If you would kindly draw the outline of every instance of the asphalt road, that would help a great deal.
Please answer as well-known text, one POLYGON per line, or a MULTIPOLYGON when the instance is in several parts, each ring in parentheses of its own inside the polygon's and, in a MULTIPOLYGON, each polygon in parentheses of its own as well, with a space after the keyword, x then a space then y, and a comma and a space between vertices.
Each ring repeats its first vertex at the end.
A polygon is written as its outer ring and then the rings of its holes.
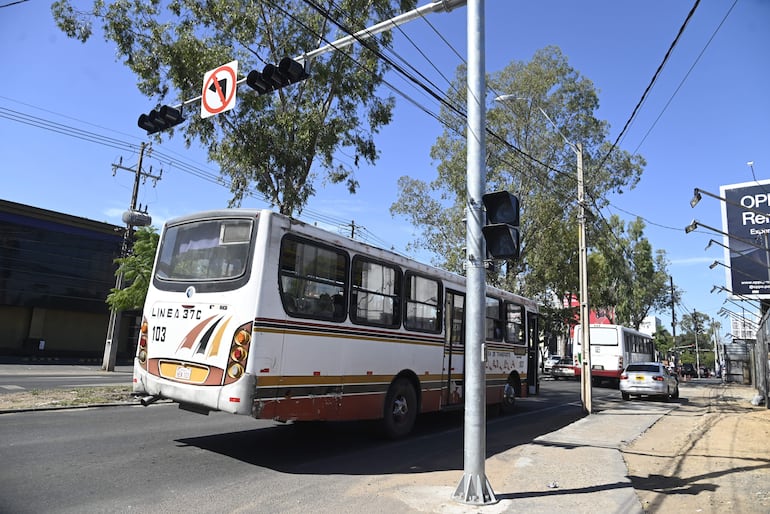
POLYGON ((0 364, 0 394, 37 389, 47 389, 115 385, 132 385, 132 368, 128 366, 117 366, 113 372, 101 371, 98 365, 52 365, 0 364))
MULTIPOLYGON (((412 437, 399 441, 379 440, 371 423, 326 423, 295 426, 218 413, 206 417, 179 410, 172 404, 156 404, 149 407, 130 406, 3 414, 0 418, 0 512, 219 512, 386 512, 404 505, 385 498, 351 497, 351 491, 358 486, 375 484, 379 478, 397 474, 413 474, 417 480, 420 474, 438 471, 456 471, 455 481, 461 479, 463 467, 462 413, 422 416, 412 437)), ((487 431, 487 453, 492 456, 582 418, 578 382, 543 382, 540 396, 519 400, 517 414, 489 419, 487 431)), ((594 396, 619 395, 617 391, 594 388, 594 396)))

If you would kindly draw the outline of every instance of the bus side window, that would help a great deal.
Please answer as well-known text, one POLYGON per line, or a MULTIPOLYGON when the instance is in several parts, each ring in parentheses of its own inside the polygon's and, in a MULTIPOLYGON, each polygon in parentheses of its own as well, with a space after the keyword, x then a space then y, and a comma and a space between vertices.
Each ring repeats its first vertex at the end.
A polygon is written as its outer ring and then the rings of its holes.
POLYGON ((405 317, 405 328, 417 331, 437 333, 441 331, 441 322, 442 290, 440 281, 407 272, 405 283, 406 310, 405 317))
POLYGON ((509 302, 504 302, 505 310, 505 342, 516 344, 524 344, 524 306, 509 302))
POLYGON ((485 339, 500 341, 503 337, 503 321, 501 318, 500 300, 495 298, 486 297, 486 306, 485 310, 486 324, 485 339))
POLYGON ((347 290, 348 256, 344 251, 325 245, 287 234, 282 240, 279 259, 279 288, 284 309, 289 315, 324 320, 341 321, 345 319, 344 307, 341 311, 335 308, 332 296, 343 294, 347 290))
POLYGON ((357 254, 353 259, 352 269, 350 315, 353 323, 393 328, 401 325, 399 297, 401 291, 402 275, 401 269, 393 265, 380 262, 357 254))

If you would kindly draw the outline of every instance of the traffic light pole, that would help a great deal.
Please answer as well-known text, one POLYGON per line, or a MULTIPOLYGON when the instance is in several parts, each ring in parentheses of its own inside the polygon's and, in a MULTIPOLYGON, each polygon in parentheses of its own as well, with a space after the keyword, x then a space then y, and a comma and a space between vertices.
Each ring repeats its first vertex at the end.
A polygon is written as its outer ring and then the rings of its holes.
POLYGON ((465 379, 464 397, 465 401, 464 434, 464 474, 453 496, 454 501, 475 505, 495 504, 497 500, 485 474, 486 442, 486 427, 485 348, 484 344, 485 328, 485 291, 486 287, 485 266, 486 251, 482 230, 484 219, 482 200, 486 185, 485 168, 485 111, 486 93, 484 54, 484 0, 470 0, 468 4, 467 23, 468 50, 467 83, 467 182, 466 262, 467 294, 466 298, 465 379))

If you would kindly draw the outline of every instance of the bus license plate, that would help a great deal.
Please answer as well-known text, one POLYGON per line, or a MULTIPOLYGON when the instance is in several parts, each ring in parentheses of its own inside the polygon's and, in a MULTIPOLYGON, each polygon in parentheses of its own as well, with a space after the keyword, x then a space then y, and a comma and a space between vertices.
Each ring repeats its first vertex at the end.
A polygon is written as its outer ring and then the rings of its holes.
POLYGON ((190 379, 192 369, 187 367, 182 366, 178 366, 176 369, 175 376, 177 379, 188 380, 190 379))

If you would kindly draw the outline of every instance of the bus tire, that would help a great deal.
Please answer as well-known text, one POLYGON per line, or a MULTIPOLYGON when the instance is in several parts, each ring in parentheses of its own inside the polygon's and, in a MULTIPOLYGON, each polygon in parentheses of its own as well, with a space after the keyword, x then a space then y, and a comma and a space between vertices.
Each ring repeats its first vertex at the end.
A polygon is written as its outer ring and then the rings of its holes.
POLYGON ((418 412, 417 399, 417 395, 413 385, 407 378, 401 377, 395 380, 391 385, 385 398, 383 424, 383 431, 386 438, 395 439, 405 436, 411 432, 414 426, 418 412))
POLYGON ((518 382, 518 376, 510 376, 504 387, 503 395, 500 404, 500 411, 502 415, 509 415, 515 411, 516 398, 520 393, 520 382, 518 382), (516 387, 518 383, 518 387, 516 387))

